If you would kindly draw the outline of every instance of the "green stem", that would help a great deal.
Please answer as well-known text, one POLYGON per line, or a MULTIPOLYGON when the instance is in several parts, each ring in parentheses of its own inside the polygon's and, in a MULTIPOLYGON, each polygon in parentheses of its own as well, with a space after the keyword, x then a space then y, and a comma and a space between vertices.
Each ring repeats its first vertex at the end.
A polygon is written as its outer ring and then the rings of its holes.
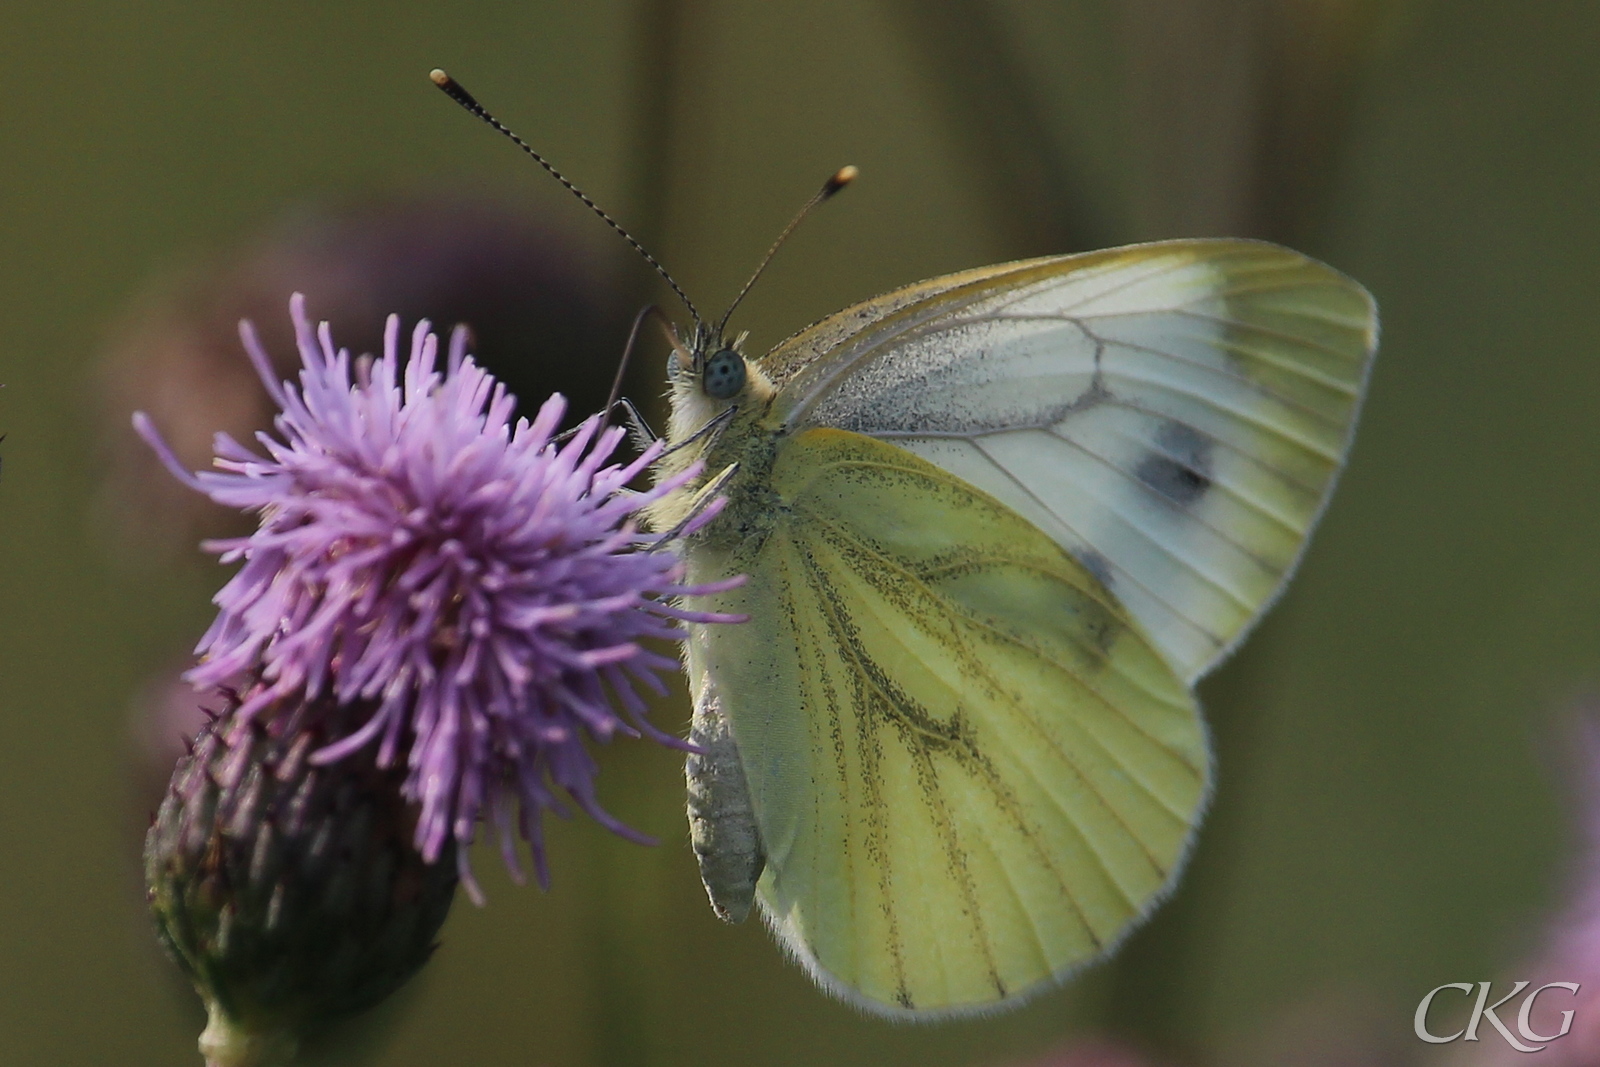
POLYGON ((229 1017, 214 1001, 208 1004, 208 1023, 198 1040, 199 1051, 205 1059, 207 1067, 282 1067, 292 1063, 298 1050, 298 1042, 291 1032, 279 1029, 259 1032, 229 1017))

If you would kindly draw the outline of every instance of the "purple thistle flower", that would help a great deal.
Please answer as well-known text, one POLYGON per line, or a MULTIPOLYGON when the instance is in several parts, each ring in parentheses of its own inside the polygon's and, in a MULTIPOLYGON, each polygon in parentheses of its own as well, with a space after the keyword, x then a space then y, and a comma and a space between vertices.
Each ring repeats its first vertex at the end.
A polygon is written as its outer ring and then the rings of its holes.
POLYGON ((632 516, 694 473, 638 493, 624 487, 659 455, 659 441, 632 463, 605 465, 625 433, 590 417, 562 444, 553 437, 566 405, 558 394, 546 401, 532 422, 511 419, 515 399, 467 355, 465 331, 453 333, 444 373, 437 371, 438 340, 421 321, 402 371, 397 317, 388 318, 382 357, 355 359, 335 347, 326 323, 314 331, 299 293, 290 302, 303 366, 299 387, 278 381, 251 325, 240 324, 244 346, 281 411, 274 422, 282 441, 261 433, 262 458, 220 433, 215 442, 217 472, 185 473, 142 412, 134 426, 183 482, 223 504, 259 513, 260 528, 249 537, 205 542, 205 549, 244 565, 214 598, 220 613, 197 648, 203 660, 186 676, 199 687, 223 685, 257 670, 262 681, 238 711, 242 721, 286 698, 366 705, 374 710, 362 725, 313 757, 326 764, 375 742, 383 767, 403 752, 409 769, 402 791, 420 807, 415 843, 431 863, 454 837, 464 885, 482 902, 465 857, 480 817, 496 824, 506 864, 520 881, 515 836, 527 840, 541 885, 548 880, 540 828, 544 809, 567 815, 559 791, 618 835, 648 842, 599 807, 586 739, 643 734, 680 749, 686 744, 648 724, 637 686, 663 692, 657 673, 678 665, 639 642, 684 636, 672 620, 727 622, 737 618, 675 607, 671 599, 719 591, 727 586, 684 587, 681 563, 659 537, 636 532, 632 516))

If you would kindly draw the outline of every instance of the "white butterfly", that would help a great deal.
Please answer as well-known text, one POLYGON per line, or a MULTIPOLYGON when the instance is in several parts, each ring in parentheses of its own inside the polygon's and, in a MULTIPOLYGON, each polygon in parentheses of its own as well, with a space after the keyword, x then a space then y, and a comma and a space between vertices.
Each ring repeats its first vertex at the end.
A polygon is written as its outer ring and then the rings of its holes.
POLYGON ((694 737, 708 752, 690 760, 691 828, 708 890, 720 915, 741 919, 753 903, 822 986, 869 1011, 917 1018, 983 1010, 1018 1000, 1110 950, 1172 886, 1209 795, 1209 749, 1191 685, 1232 649, 1288 580, 1345 459, 1376 340, 1376 307, 1363 288, 1330 268, 1278 246, 1242 240, 1186 240, 996 266, 922 282, 839 312, 753 360, 703 326, 674 359, 667 477, 700 460, 708 473, 657 508, 658 526, 676 526, 714 491, 728 506, 685 546, 693 583, 750 575, 747 585, 713 598, 712 609, 749 614, 748 624, 696 627, 686 658, 696 703, 694 737))

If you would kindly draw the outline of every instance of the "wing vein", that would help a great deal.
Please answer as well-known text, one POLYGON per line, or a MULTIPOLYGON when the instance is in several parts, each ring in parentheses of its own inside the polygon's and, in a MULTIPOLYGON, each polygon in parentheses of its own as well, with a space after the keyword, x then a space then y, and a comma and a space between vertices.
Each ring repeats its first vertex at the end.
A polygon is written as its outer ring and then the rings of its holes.
MULTIPOLYGON (((999 639, 1040 658, 1071 679, 1107 711, 1122 720, 1153 744, 1187 764, 1182 753, 1161 741, 1128 716, 1096 686, 1053 659, 1039 655, 1039 650, 1023 643, 1015 636, 997 628, 928 586, 918 573, 903 566, 824 515, 816 515, 811 519, 837 547, 841 541, 860 551, 871 553, 879 567, 895 574, 903 583, 916 586, 925 595, 939 601, 947 614, 992 634, 999 639)), ((1091 782, 1081 765, 1025 715, 1020 719, 1035 731, 1080 778, 1101 804, 1120 823, 1114 808, 1091 782)), ((1108 660, 1100 653, 1102 662, 1152 699, 1170 707, 1179 707, 1108 660)), ((1132 780, 1138 780, 1134 772, 1101 739, 1085 729, 1083 733, 1106 757, 1124 770, 1132 780)), ((866 671, 862 658, 870 659, 863 650, 858 650, 841 630, 835 628, 835 636, 843 647, 849 648, 864 674, 870 678, 874 672, 866 671)), ((968 646, 969 657, 996 691, 1006 692, 1007 688, 985 666, 981 657, 972 655, 968 646)), ((859 569, 850 565, 848 554, 840 553, 840 561, 847 570, 876 591, 880 585, 859 569)), ((1180 822, 1187 823, 1187 815, 1169 808, 1146 782, 1139 781, 1140 787, 1180 822)), ((829 596, 831 618, 844 610, 834 597, 829 596)), ((880 695, 889 700, 893 698, 879 686, 880 695)), ((883 626, 885 634, 893 634, 893 626, 883 626)), ((1015 560, 993 560, 997 562, 1016 564, 1015 560)), ((1138 839, 1129 829, 1130 838, 1138 839)), ((808 562, 809 569, 816 565, 808 562)))

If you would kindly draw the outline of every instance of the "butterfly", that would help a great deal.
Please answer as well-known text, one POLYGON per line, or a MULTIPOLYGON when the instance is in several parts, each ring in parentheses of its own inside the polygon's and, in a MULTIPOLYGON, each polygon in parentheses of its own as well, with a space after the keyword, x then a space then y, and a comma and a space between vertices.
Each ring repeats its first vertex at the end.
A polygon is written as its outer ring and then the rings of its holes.
POLYGON ((725 508, 681 543, 691 584, 747 575, 746 583, 696 607, 749 616, 741 625, 693 626, 685 656, 694 703, 688 776, 691 838, 714 910, 736 922, 756 906, 783 944, 823 988, 873 1014, 919 1019, 975 1014, 1016 1003, 1110 952, 1174 887, 1211 792, 1212 754, 1192 686, 1236 646, 1292 574, 1347 455, 1377 338, 1376 304, 1357 282, 1285 247, 1247 240, 1177 240, 993 266, 913 284, 823 318, 757 359, 704 325, 669 360, 671 416, 660 479, 702 463, 703 475, 656 506, 658 528, 680 527, 715 495, 725 508))
POLYGON ((695 327, 669 358, 670 420, 656 482, 689 479, 650 508, 647 518, 681 548, 690 586, 741 584, 695 601, 695 610, 747 616, 745 623, 691 626, 684 653, 694 705, 687 770, 691 840, 714 912, 739 922, 755 908, 821 987, 870 1013, 910 1020, 977 1014, 1016 1004, 1111 951, 1174 887, 1211 792, 1212 757, 1193 686, 1239 643, 1291 576, 1347 456, 1377 341, 1376 303, 1359 284, 1327 266, 1275 244, 1235 239, 1175 240, 991 266, 913 284, 825 317, 754 360, 724 334, 729 316, 798 221, 855 177, 844 167, 794 218, 722 319, 708 326, 668 272, 631 235, 441 70, 433 83, 518 146, 625 238, 684 301, 695 327))

